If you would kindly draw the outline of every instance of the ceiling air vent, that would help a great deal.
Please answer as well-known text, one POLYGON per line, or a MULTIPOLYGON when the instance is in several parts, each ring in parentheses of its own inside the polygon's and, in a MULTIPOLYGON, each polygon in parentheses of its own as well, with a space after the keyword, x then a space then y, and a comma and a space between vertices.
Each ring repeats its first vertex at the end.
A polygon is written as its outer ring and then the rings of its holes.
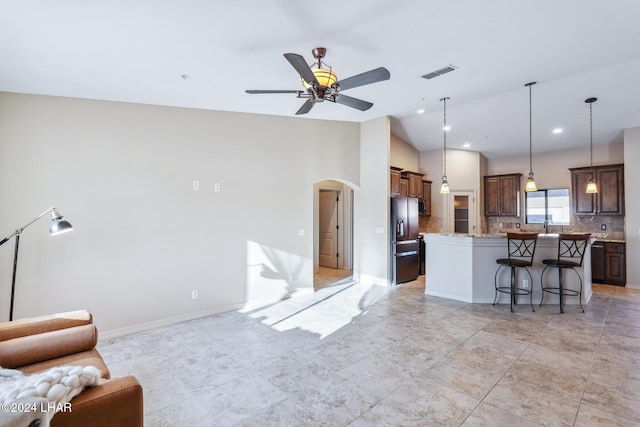
POLYGON ((421 77, 427 79, 432 79, 455 70, 457 67, 450 65, 449 66, 442 68, 426 74, 421 77))

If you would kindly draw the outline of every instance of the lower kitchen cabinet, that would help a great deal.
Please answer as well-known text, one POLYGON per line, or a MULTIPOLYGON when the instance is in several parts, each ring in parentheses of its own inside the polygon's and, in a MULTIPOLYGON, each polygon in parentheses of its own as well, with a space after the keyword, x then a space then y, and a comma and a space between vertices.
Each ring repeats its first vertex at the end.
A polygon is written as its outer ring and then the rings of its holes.
POLYGON ((592 244, 591 254, 592 256, 592 281, 596 283, 602 283, 625 286, 626 281, 626 267, 625 244, 616 242, 603 242, 597 241, 592 244))

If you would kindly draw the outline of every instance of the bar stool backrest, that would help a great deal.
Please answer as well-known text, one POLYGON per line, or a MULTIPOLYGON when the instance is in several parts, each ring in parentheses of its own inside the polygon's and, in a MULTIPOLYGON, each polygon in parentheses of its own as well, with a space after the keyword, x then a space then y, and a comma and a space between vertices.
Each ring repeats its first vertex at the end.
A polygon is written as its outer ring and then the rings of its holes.
POLYGON ((510 261, 517 260, 527 262, 530 266, 533 262, 538 233, 507 233, 508 245, 508 256, 510 261))
POLYGON ((564 265, 575 267, 581 267, 586 249, 588 245, 590 237, 590 233, 584 234, 559 234, 558 245, 558 263, 564 265))

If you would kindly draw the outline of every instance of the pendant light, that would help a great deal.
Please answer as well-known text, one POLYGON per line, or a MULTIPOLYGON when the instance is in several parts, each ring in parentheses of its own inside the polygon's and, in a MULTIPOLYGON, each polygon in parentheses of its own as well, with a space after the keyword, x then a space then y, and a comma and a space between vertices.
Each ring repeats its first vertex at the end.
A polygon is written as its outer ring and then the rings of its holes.
POLYGON ((588 181, 586 189, 586 193, 591 194, 598 193, 597 185, 594 178, 593 167, 593 142, 592 119, 592 103, 598 100, 596 98, 589 98, 584 101, 589 104, 590 136, 590 158, 591 176, 588 181))
POLYGON ((534 178, 534 174, 532 168, 532 97, 531 93, 532 93, 531 87, 537 83, 535 82, 531 82, 524 85, 529 88, 529 170, 529 174, 527 180, 525 191, 528 192, 533 192, 537 191, 537 187, 534 178))
POLYGON ((446 134, 447 130, 446 117, 446 101, 451 98, 445 97, 439 100, 443 102, 443 141, 444 141, 443 146, 443 171, 442 182, 440 192, 442 194, 449 194, 449 185, 446 173, 446 134))

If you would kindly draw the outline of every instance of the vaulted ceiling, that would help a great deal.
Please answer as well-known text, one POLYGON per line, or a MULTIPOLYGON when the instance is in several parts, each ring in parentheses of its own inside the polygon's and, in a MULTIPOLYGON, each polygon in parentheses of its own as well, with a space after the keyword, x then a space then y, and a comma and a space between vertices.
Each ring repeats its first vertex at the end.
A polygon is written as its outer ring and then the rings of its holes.
POLYGON ((303 102, 293 94, 249 95, 245 89, 302 89, 298 75, 282 54, 289 52, 301 54, 311 64, 313 47, 327 47, 325 61, 341 79, 384 65, 392 75, 388 81, 349 90, 348 95, 375 103, 365 112, 326 102, 315 106, 304 118, 361 122, 385 115, 391 116, 392 132, 422 151, 442 147, 442 97, 451 97, 447 104, 448 146, 479 151, 489 158, 529 152, 529 93, 524 83, 532 82, 533 151, 537 152, 589 145, 589 110, 585 98, 598 97, 593 106, 594 145, 621 140, 621 129, 640 125, 640 2, 636 0, 448 0, 370 0, 366 1, 246 0, 229 1, 213 0, 116 0, 92 1, 0 0, 0 91, 61 96, 274 115, 293 116, 303 102), (427 80, 420 76, 451 65, 456 70, 427 80), (562 133, 551 133, 557 127, 562 133))

